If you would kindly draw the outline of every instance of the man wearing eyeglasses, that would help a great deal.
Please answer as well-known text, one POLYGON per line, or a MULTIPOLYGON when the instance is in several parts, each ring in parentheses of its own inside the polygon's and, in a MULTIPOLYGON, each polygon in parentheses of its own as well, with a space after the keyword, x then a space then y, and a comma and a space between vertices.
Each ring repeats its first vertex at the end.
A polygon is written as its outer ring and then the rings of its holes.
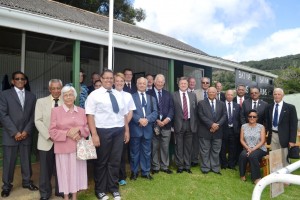
POLYGON ((251 98, 244 101, 242 105, 242 108, 240 114, 241 124, 243 124, 248 123, 248 119, 247 117, 248 113, 251 109, 255 109, 258 113, 258 119, 257 123, 264 125, 265 125, 265 117, 266 109, 268 105, 268 103, 260 99, 259 100, 260 94, 260 92, 258 88, 257 87, 253 87, 251 88, 250 89, 250 96, 251 98))
MULTIPOLYGON (((195 95, 196 93, 197 103, 200 101, 208 98, 207 92, 209 87, 210 87, 210 79, 207 77, 202 77, 201 80, 201 88, 196 90, 194 90, 195 95)), ((191 166, 194 167, 199 165, 200 154, 199 149, 199 142, 198 133, 193 135, 193 142, 192 144, 193 146, 191 162, 191 166)), ((201 131, 198 127, 197 133, 198 132, 201 131)))
POLYGON ((3 144, 3 172, 2 179, 3 183, 1 197, 8 197, 13 186, 12 184, 18 151, 20 152, 20 161, 22 172, 22 186, 32 191, 38 190, 31 180, 32 171, 30 158, 32 141, 32 129, 34 125, 34 112, 36 100, 36 96, 24 88, 27 82, 24 73, 20 71, 12 73, 12 83, 14 87, 8 90, 3 91, 0 97, 0 120, 3 126, 2 140, 3 144))

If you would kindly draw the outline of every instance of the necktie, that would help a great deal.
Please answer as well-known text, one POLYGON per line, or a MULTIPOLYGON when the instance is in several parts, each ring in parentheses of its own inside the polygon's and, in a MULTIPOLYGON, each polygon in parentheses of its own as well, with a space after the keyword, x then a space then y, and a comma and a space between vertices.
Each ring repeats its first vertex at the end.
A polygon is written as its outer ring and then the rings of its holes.
POLYGON ((54 99, 55 102, 54 107, 58 107, 58 103, 59 99, 54 99))
POLYGON ((207 92, 205 90, 204 95, 204 99, 207 99, 207 92))
POLYGON ((159 97, 158 100, 159 114, 161 114, 162 106, 162 95, 160 90, 158 93, 159 94, 158 97, 159 97))
POLYGON ((20 90, 19 92, 19 96, 22 108, 24 108, 24 92, 20 90))
POLYGON ((144 93, 141 93, 142 97, 142 107, 144 107, 145 109, 146 105, 146 101, 144 95, 144 93))
POLYGON ((218 93, 217 98, 217 100, 220 100, 220 93, 218 93))
POLYGON ((273 126, 276 127, 278 126, 278 108, 279 104, 276 104, 274 115, 273 120, 273 126))
POLYGON ((188 110, 187 101, 185 93, 183 93, 183 112, 184 120, 187 120, 188 118, 188 110))
POLYGON ((119 111, 119 107, 116 99, 114 95, 113 95, 111 90, 107 90, 107 91, 109 94, 113 109, 114 114, 115 113, 118 113, 119 111))
POLYGON ((231 109, 231 104, 232 103, 228 102, 228 124, 231 125, 233 124, 232 114, 231 109))
POLYGON ((242 104, 243 102, 241 96, 240 99, 239 104, 242 109, 242 104))
POLYGON ((256 110, 257 108, 256 102, 257 103, 256 101, 252 102, 254 103, 253 108, 254 109, 256 110))
POLYGON ((211 103, 211 107, 213 115, 214 119, 216 114, 215 112, 214 103, 212 99, 211 103))
POLYGON ((127 85, 130 90, 131 88, 131 86, 129 82, 127 85))

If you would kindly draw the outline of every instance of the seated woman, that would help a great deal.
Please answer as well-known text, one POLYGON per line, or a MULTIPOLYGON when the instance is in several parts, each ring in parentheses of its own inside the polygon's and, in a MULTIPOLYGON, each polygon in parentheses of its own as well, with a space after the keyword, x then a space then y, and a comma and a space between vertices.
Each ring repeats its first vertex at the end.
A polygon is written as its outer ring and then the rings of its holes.
POLYGON ((242 181, 246 181, 246 177, 245 177, 247 162, 251 163, 250 164, 251 176, 252 181, 256 184, 261 178, 260 169, 260 165, 259 163, 263 157, 267 154, 267 150, 265 146, 265 139, 266 135, 264 125, 257 123, 258 118, 258 114, 256 110, 253 109, 248 112, 248 123, 242 125, 240 135, 240 142, 244 148, 239 157, 239 166, 240 176, 242 181))
POLYGON ((59 188, 59 192, 64 193, 64 198, 65 200, 69 199, 68 194, 72 192, 72 200, 77 200, 77 191, 87 189, 88 184, 87 173, 87 165, 85 160, 76 160, 76 153, 77 141, 88 136, 89 132, 87 121, 85 113, 85 110, 81 108, 74 105, 75 100, 77 95, 76 90, 71 86, 64 86, 61 91, 63 99, 63 105, 52 109, 51 118, 51 122, 49 130, 50 136, 54 143, 54 148, 56 163, 57 175, 59 188))

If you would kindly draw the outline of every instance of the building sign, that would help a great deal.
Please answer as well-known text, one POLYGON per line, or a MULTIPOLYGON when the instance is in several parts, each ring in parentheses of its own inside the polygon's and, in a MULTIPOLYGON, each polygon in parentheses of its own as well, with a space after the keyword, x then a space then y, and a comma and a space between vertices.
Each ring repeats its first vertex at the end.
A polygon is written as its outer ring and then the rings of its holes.
POLYGON ((248 95, 249 97, 250 89, 251 87, 255 87, 259 88, 260 92, 260 98, 266 100, 264 101, 270 102, 272 98, 273 88, 274 90, 273 78, 268 77, 240 70, 236 70, 235 73, 235 83, 236 87, 241 84, 245 85, 246 87, 246 92, 248 95))

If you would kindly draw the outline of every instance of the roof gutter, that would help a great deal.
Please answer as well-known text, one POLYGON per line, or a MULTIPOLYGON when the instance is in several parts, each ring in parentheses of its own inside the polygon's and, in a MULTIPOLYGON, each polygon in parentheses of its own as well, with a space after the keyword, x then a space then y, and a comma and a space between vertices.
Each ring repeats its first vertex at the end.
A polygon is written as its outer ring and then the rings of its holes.
MULTIPOLYGON (((4 7, 0 7, 0 26, 2 26, 34 32, 66 38, 88 42, 95 44, 108 46, 108 31, 94 28, 82 25, 64 21, 57 19, 31 13, 4 7)), ((114 33, 114 37, 113 46, 117 48, 133 51, 170 59, 179 60, 200 65, 202 65, 234 72, 237 69, 273 78, 277 78, 277 75, 233 62, 218 58, 185 51, 159 44, 135 38, 114 33)))

